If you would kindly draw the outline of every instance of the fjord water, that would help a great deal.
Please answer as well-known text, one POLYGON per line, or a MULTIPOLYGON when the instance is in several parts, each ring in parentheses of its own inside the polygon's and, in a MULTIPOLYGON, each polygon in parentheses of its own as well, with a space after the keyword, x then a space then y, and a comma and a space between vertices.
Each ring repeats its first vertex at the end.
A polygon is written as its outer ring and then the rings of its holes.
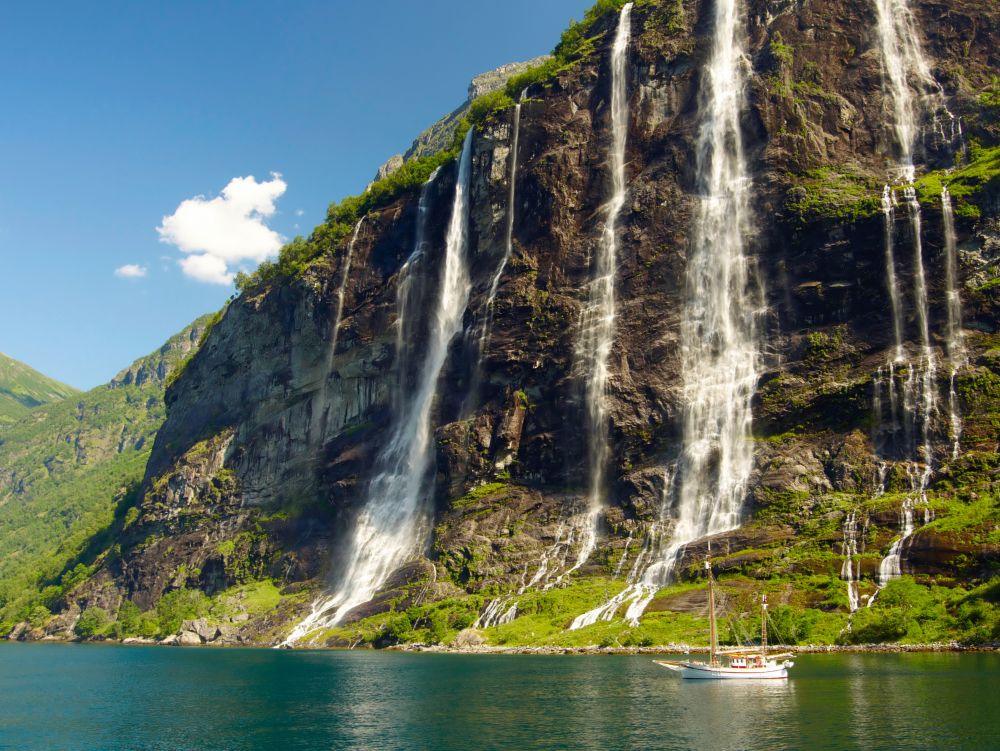
POLYGON ((801 655, 789 681, 748 683, 683 682, 644 656, 528 656, 428 655, 396 653, 181 649, 109 646, 0 644, 0 749, 86 751, 313 749, 413 750, 490 749, 838 749, 948 748, 957 751, 995 748, 1000 732, 1000 695, 994 689, 1000 654, 801 655))

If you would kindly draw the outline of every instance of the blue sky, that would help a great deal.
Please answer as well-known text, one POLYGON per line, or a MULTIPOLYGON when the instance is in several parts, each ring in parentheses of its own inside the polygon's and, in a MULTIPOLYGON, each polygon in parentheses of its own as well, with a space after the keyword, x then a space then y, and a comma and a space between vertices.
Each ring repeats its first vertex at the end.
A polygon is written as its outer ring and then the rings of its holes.
POLYGON ((157 228, 186 199, 217 196, 234 178, 251 176, 274 187, 272 173, 279 173, 286 189, 255 204, 272 230, 287 238, 306 233, 323 219, 328 203, 361 190, 387 156, 404 150, 416 134, 462 101, 470 77, 501 64, 549 52, 571 18, 580 18, 591 0, 507 0, 503 3, 384 0, 378 3, 306 2, 131 2, 6 4, 0 32, 0 82, 4 114, 0 121, 0 160, 5 172, 0 192, 0 350, 80 389, 99 385, 199 315, 219 308, 233 290, 228 286, 197 281, 181 272, 179 248, 161 241, 157 228), (114 271, 129 264, 146 270, 143 277, 117 276, 114 271))

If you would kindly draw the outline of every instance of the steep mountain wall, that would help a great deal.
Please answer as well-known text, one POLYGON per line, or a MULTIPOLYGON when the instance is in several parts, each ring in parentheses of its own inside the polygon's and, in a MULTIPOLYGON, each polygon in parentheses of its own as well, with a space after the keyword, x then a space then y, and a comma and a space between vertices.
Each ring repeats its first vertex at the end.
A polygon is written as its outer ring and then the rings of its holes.
MULTIPOLYGON (((841 587, 845 520, 853 510, 866 520, 859 567, 866 595, 875 593, 879 563, 900 534, 902 506, 915 456, 884 455, 878 438, 876 381, 894 346, 892 309, 887 291, 882 187, 895 170, 896 135, 870 0, 752 0, 742 8, 747 35, 747 102, 740 125, 751 176, 753 230, 746 239, 761 300, 762 374, 754 402, 755 463, 741 527, 711 540, 719 571, 744 580, 781 579, 786 603, 848 615, 841 587)), ((415 374, 399 371, 399 346, 422 352, 426 319, 411 342, 397 339, 399 280, 415 245, 418 195, 412 191, 365 216, 353 246, 336 349, 330 349, 348 245, 318 259, 299 277, 250 289, 234 301, 167 394, 168 416, 149 460, 138 518, 114 559, 77 593, 80 608, 98 602, 113 611, 124 597, 147 609, 177 587, 214 593, 260 578, 275 579, 286 595, 279 606, 244 629, 245 640, 273 642, 308 611, 311 594, 337 578, 345 541, 361 505, 392 414, 415 374)), ((503 110, 484 121, 474 139, 469 254, 473 284, 463 335, 453 342, 434 410, 436 457, 432 529, 425 557, 400 568, 373 602, 349 614, 348 621, 443 598, 479 597, 522 588, 546 564, 566 574, 581 541, 568 536, 586 493, 588 455, 579 323, 610 192, 609 52, 619 15, 607 11, 587 30, 594 49, 547 82, 530 86, 520 107, 516 184, 509 204, 513 110, 503 110), (493 277, 505 255, 509 210, 514 210, 511 254, 488 308, 493 277)), ((972 585, 988 577, 1000 559, 992 494, 997 457, 996 263, 1000 242, 996 73, 1000 12, 978 1, 913 2, 926 55, 961 134, 928 123, 917 160, 930 314, 939 408, 927 424, 933 447, 927 515, 908 543, 903 569, 925 584, 972 585), (959 273, 968 357, 954 381, 964 426, 957 458, 953 457, 943 328, 946 295, 940 185, 958 175, 966 190, 958 200, 959 273)), ((599 521, 598 549, 569 577, 543 582, 558 587, 600 581, 603 593, 618 590, 640 551, 671 532, 670 467, 678 466, 684 406, 680 328, 698 182, 695 175, 699 90, 711 41, 711 1, 637 2, 628 57, 627 199, 619 215, 618 301, 607 398, 612 452, 607 506, 599 521)), ((438 290, 456 170, 448 163, 430 185, 426 247, 405 278, 425 317, 438 290)), ((899 281, 906 304, 905 339, 916 343, 913 249, 905 214, 897 210, 889 233, 897 238, 899 281)), ((653 618, 689 606, 663 595, 649 607, 653 618)), ((687 547, 681 567, 706 553, 704 539, 687 547)), ((577 612, 600 602, 602 593, 590 593, 577 612)))

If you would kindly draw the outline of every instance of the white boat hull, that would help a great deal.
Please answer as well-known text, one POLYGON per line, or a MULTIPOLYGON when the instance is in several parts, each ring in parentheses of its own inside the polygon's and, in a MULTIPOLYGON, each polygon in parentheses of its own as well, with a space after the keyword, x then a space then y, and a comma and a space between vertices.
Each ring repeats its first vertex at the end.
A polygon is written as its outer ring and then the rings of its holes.
POLYGON ((784 679, 788 678, 788 669, 795 664, 789 661, 785 661, 778 663, 772 663, 764 667, 744 667, 712 666, 702 662, 667 662, 656 661, 659 665, 680 673, 682 678, 704 680, 751 680, 784 679))

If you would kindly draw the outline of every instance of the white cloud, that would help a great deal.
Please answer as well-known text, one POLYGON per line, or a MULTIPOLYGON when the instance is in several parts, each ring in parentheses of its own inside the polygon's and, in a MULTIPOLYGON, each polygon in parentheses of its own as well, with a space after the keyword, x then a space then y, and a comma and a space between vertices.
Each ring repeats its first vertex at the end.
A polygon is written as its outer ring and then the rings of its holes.
POLYGON ((182 271, 188 276, 198 281, 225 285, 232 283, 234 274, 228 270, 226 261, 222 258, 207 253, 188 256, 179 260, 182 271))
POLYGON ((138 278, 145 277, 147 273, 147 269, 145 267, 135 264, 126 264, 114 270, 115 275, 121 278, 138 278))
POLYGON ((299 217, 303 216, 305 212, 304 209, 298 208, 300 209, 296 209, 295 214, 295 215, 299 217))
POLYGON ((226 285, 232 282, 234 271, 231 267, 251 263, 256 264, 277 253, 284 241, 283 237, 267 226, 266 222, 276 211, 275 203, 288 187, 278 173, 272 173, 270 181, 258 182, 253 176, 233 178, 216 198, 199 196, 183 201, 172 215, 164 217, 158 231, 162 242, 173 244, 189 256, 178 261, 185 274, 199 281, 226 285))

